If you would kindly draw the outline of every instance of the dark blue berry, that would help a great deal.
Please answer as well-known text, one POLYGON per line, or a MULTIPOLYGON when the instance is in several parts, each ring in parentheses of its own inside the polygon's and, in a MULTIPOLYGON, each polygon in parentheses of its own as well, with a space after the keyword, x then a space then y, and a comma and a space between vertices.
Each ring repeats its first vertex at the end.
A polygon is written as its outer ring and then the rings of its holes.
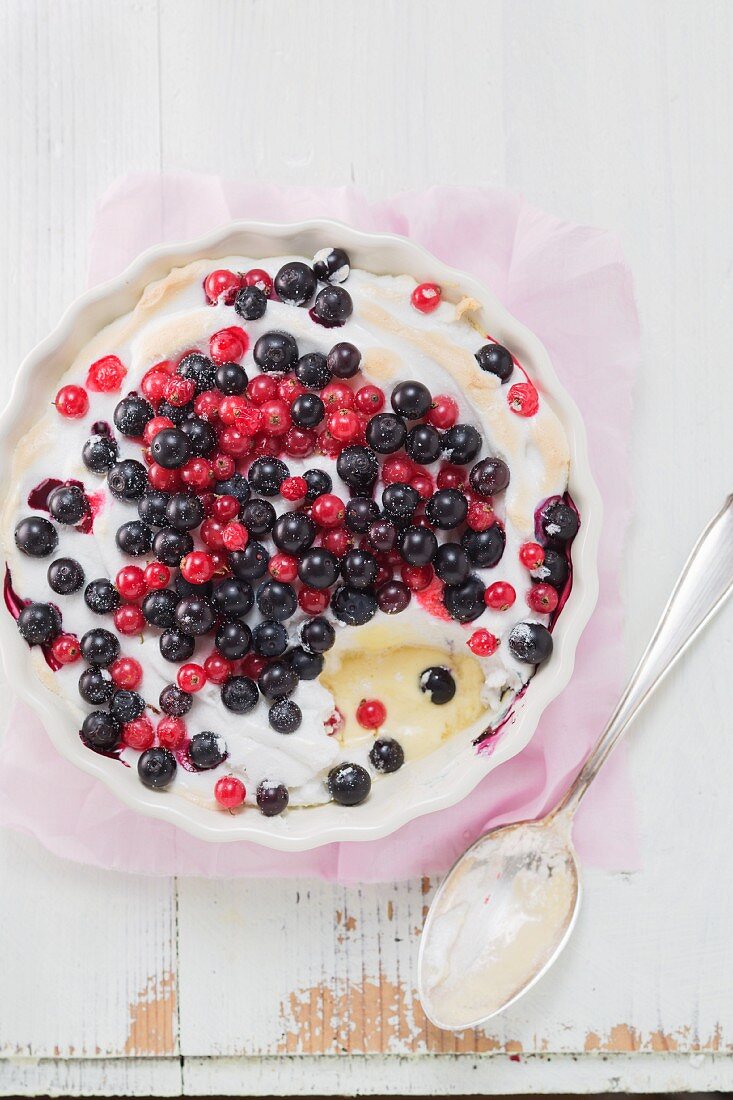
POLYGON ((408 420, 416 420, 426 416, 432 405, 432 397, 430 392, 424 384, 414 380, 410 380, 398 384, 394 389, 391 395, 391 404, 394 412, 408 420))
POLYGON ((267 534, 273 529, 277 516, 274 506, 269 501, 259 498, 254 498, 245 503, 241 510, 241 520, 252 536, 261 536, 267 534))
POLYGON ((411 591, 404 582, 393 579, 382 584, 377 591, 377 600, 379 609, 386 614, 398 614, 405 611, 411 601, 411 591))
POLYGON ((292 370, 298 358, 298 349, 297 344, 293 337, 286 333, 277 331, 272 331, 261 336, 254 345, 253 356, 255 362, 263 372, 274 373, 285 373, 292 370))
POLYGON ((52 523, 43 517, 33 515, 23 519, 16 526, 14 535, 16 545, 21 552, 32 557, 45 557, 53 553, 58 544, 58 532, 52 523))
POLYGON ((312 428, 321 423, 325 414, 325 406, 320 397, 314 393, 306 393, 296 398, 291 407, 291 414, 293 423, 302 428, 312 428))
POLYGON ((311 546, 315 539, 317 531, 316 523, 309 517, 299 512, 285 512, 276 520, 272 533, 273 540, 278 549, 290 555, 300 554, 311 546))
POLYGON ((450 530, 459 526, 465 521, 468 511, 468 503, 466 497, 459 490, 452 488, 438 489, 428 500, 425 507, 425 513, 432 526, 442 530, 450 530))
POLYGON ((303 624, 300 631, 300 638, 304 647, 312 652, 320 654, 329 650, 334 646, 336 636, 334 628, 328 620, 319 616, 306 620, 303 624))
POLYGON ((83 659, 90 665, 106 668, 116 659, 120 651, 120 644, 116 635, 103 628, 94 628, 83 635, 80 642, 80 647, 83 659))
POLYGON ((325 470, 314 468, 305 471, 302 475, 307 484, 308 488, 305 499, 307 503, 312 503, 319 495, 330 493, 333 487, 333 482, 331 477, 325 470))
POLYGON ((141 753, 137 765, 138 775, 142 783, 150 789, 162 789, 170 785, 176 775, 177 767, 175 756, 169 750, 159 747, 152 747, 141 753))
POLYGON ((175 626, 175 611, 180 599, 179 595, 171 589, 161 589, 149 593, 144 598, 141 605, 144 618, 149 624, 162 629, 175 626))
POLYGON ((215 448, 218 442, 216 433, 210 422, 195 416, 183 422, 180 429, 188 439, 192 455, 199 457, 209 455, 215 448))
POLYGON ((189 758, 197 770, 207 770, 216 767, 226 759, 227 753, 226 745, 220 736, 210 731, 204 731, 193 736, 189 746, 189 758))
POLYGON ((332 612, 338 620, 352 626, 360 626, 371 620, 379 609, 376 596, 369 592, 360 591, 348 585, 343 585, 335 591, 331 604, 332 612))
POLYGON ((419 526, 410 526, 401 532, 398 539, 398 549, 405 562, 410 565, 421 566, 429 564, 433 559, 438 548, 437 538, 431 529, 419 526))
POLYGON ((149 489, 138 501, 138 514, 143 521, 154 527, 165 527, 169 526, 166 514, 166 507, 170 498, 170 494, 160 490, 149 489))
POLYGON ((107 484, 112 494, 116 499, 129 502, 141 499, 149 487, 146 469, 143 464, 133 459, 126 459, 112 466, 107 475, 107 484))
POLYGON ((402 418, 392 413, 376 413, 369 421, 366 428, 366 439, 370 447, 379 454, 391 454, 403 447, 407 434, 406 424, 402 418))
POLYGON ((81 734, 82 739, 87 746, 97 751, 108 752, 112 750, 118 745, 120 737, 120 722, 114 715, 103 711, 94 711, 86 716, 82 725, 81 734))
POLYGON ((289 699, 278 699, 270 708, 268 712, 268 720, 273 729, 282 734, 292 734, 299 728, 302 722, 302 712, 298 704, 289 699))
POLYGON ((313 653, 300 646, 295 646, 288 652, 288 659, 292 667, 298 676, 299 680, 316 680, 322 671, 324 666, 324 659, 321 654, 313 653))
POLYGON ((254 601, 252 587, 247 581, 234 578, 225 578, 215 586, 212 596, 212 604, 216 613, 228 620, 237 619, 244 616, 251 610, 254 601))
POLYGON ((443 599, 445 607, 452 618, 461 623, 471 622, 478 618, 484 611, 486 606, 484 600, 485 586, 478 576, 471 573, 461 584, 444 587, 443 599))
POLYGON ((99 668, 88 668, 80 676, 78 686, 80 696, 87 702, 94 705, 102 705, 109 702, 114 694, 115 688, 109 673, 99 668))
POLYGON ((266 574, 270 556, 266 548, 259 542, 251 539, 243 551, 234 551, 229 553, 229 565, 234 576, 238 579, 248 581, 255 581, 266 574))
POLYGON ((121 600, 119 593, 111 581, 105 577, 89 582, 84 591, 84 599, 86 604, 94 614, 105 614, 113 611, 120 606, 121 600))
POLYGON ((345 324, 353 312, 353 302, 350 295, 346 289, 340 286, 326 286, 317 294, 314 305, 311 311, 311 317, 328 327, 336 327, 345 324))
POLYGON ((479 495, 485 497, 490 497, 506 489, 510 480, 510 473, 509 468, 503 460, 494 457, 481 460, 472 467, 469 476, 469 481, 472 489, 479 495))
POLYGON ((52 491, 48 498, 49 512, 57 522, 67 525, 77 525, 89 511, 89 503, 83 489, 75 485, 63 485, 52 491))
POLYGON ((341 562, 341 574, 345 582, 354 588, 362 590, 370 588, 376 579, 378 571, 378 565, 374 555, 363 549, 351 549, 344 557, 341 562))
POLYGON ((327 363, 326 357, 322 353, 312 352, 304 355, 298 359, 294 369, 296 378, 306 387, 321 391, 332 379, 332 375, 327 363))
POLYGON ((168 523, 174 530, 183 532, 192 530, 199 526, 205 517, 204 506, 199 496, 193 493, 174 493, 170 498, 166 507, 166 516, 168 523))
POLYGON ((78 562, 70 558, 60 558, 53 561, 49 566, 47 573, 47 579, 50 587, 56 594, 67 595, 77 591, 82 587, 85 577, 83 569, 78 562))
POLYGON ((353 806, 362 803, 369 795, 371 787, 371 779, 366 769, 356 763, 344 762, 333 768, 328 775, 327 786, 333 801, 344 806, 353 806))
POLYGON ((221 622, 216 634, 215 641, 217 650, 226 658, 232 660, 238 660, 245 656, 251 647, 252 632, 248 625, 237 621, 221 622))
POLYGON ((377 520, 371 524, 368 529, 368 535, 369 543, 379 552, 386 553, 392 550, 396 544, 398 532, 397 528, 391 520, 384 518, 377 520))
POLYGON ((181 467, 189 460, 193 453, 191 443, 186 433, 180 428, 164 428, 154 436, 151 446, 151 454, 157 464, 167 469, 176 469, 181 467))
POLYGON ((347 502, 345 512, 345 527, 352 533, 362 534, 366 532, 371 523, 379 518, 379 508, 375 501, 368 497, 354 497, 347 502))
POLYGON ((194 547, 193 539, 189 533, 165 529, 157 532, 154 537, 152 545, 155 556, 160 562, 170 566, 178 566, 184 556, 192 551, 194 547))
POLYGON ((93 435, 84 445, 82 452, 82 458, 85 465, 91 472, 98 474, 104 474, 114 466, 118 457, 118 447, 116 441, 107 435, 93 435))
POLYGON ((352 489, 360 493, 369 491, 375 482, 379 472, 379 467, 376 456, 370 448, 357 444, 348 446, 342 450, 337 459, 337 472, 340 478, 352 489))
POLYGON ((475 353, 475 357, 481 369, 495 375, 504 383, 510 378, 514 368, 512 357, 509 351, 500 344, 486 344, 475 353))
POLYGON ((334 247, 332 248, 323 248, 316 253, 312 265, 314 274, 319 281, 335 284, 340 284, 346 281, 350 273, 350 262, 348 254, 342 248, 334 247))
MULTIPOLYGON (((201 353, 194 352, 187 355, 182 359, 177 368, 178 375, 195 382, 197 394, 214 388, 216 381, 216 367, 210 359, 201 353)), ((159 407, 159 415, 163 415, 159 407)))
POLYGON ((286 660, 275 660, 261 671, 258 680, 258 686, 261 693, 267 697, 274 699, 292 694, 298 684, 298 677, 296 672, 286 660))
POLYGON ((169 628, 162 633, 159 640, 159 647, 161 655, 164 659, 172 663, 179 663, 189 660, 195 652, 195 637, 177 628, 169 628))
POLYGON ((248 382, 248 377, 246 372, 242 366, 236 363, 224 363, 217 368, 216 375, 216 384, 218 389, 225 395, 240 395, 245 392, 248 382))
POLYGON ((120 401, 115 408, 113 416, 115 425, 120 432, 127 437, 138 438, 142 436, 147 423, 155 414, 153 407, 145 398, 135 394, 131 394, 120 401))
MULTIPOLYGON (((141 556, 149 553, 153 545, 154 538, 152 528, 140 520, 134 520, 121 525, 116 532, 116 542, 119 549, 124 553, 134 556, 141 556)), ((159 534, 167 534, 167 532, 159 532, 159 534)))
POLYGON ((339 561, 333 553, 322 547, 314 547, 304 552, 298 564, 298 576, 301 581, 308 586, 317 589, 327 589, 334 584, 339 574, 339 561))
POLYGON ((236 676, 231 678, 222 686, 221 693, 222 702, 227 709, 237 714, 247 714, 255 708, 259 699, 259 691, 255 682, 250 678, 242 676, 236 676))
POLYGON ((461 539, 461 543, 473 565, 482 568, 493 568, 501 559, 505 550, 506 538, 504 530, 498 523, 494 523, 490 527, 483 531, 466 530, 461 539))
POLYGON ((167 715, 173 717, 181 717, 187 714, 191 709, 193 702, 193 695, 184 691, 174 684, 170 684, 162 689, 159 699, 159 704, 162 711, 167 715))
POLYGON ((316 277, 313 271, 308 265, 298 261, 291 261, 282 266, 274 278, 274 288, 279 300, 297 306, 305 306, 309 304, 316 290, 316 277))
POLYGON ((265 816, 275 816, 283 812, 287 807, 289 800, 288 789, 282 784, 275 784, 267 780, 262 780, 257 788, 256 799, 259 810, 265 816))
POLYGON ((569 576, 569 567, 567 559, 563 553, 555 549, 549 547, 544 550, 544 559, 541 565, 531 571, 531 576, 535 580, 550 584, 560 592, 565 586, 569 576))
POLYGON ((290 617, 296 611, 298 604, 293 585, 274 580, 263 582, 257 592, 257 605, 262 615, 267 618, 283 621, 290 617))
POLYGON ((257 320, 264 316, 267 306, 267 295, 257 286, 247 286, 238 291, 234 305, 235 310, 244 320, 257 320))
POLYGON ((283 481, 289 476, 289 470, 285 463, 274 457, 262 457, 255 460, 250 467, 248 476, 251 488, 260 495, 267 497, 277 496, 283 481))
POLYGON ((438 460, 442 452, 442 441, 440 433, 433 427, 427 424, 418 424, 407 433, 405 444, 405 449, 409 457, 418 464, 428 465, 438 460))
POLYGON ((473 426, 464 424, 456 424, 445 432, 442 438, 443 451, 447 456, 451 463, 458 465, 466 465, 474 460, 481 450, 482 440, 479 432, 473 426))
POLYGON ((446 542, 438 547, 432 563, 437 576, 447 585, 460 585, 468 578, 471 564, 465 550, 459 544, 446 542))
POLYGON ((145 700, 138 692, 122 689, 115 692, 110 703, 110 711, 118 720, 123 725, 135 720, 143 714, 145 709, 145 700))
POLYGON ((419 686, 421 691, 429 695, 432 703, 438 705, 444 705, 452 700, 456 692, 456 685, 454 677, 448 668, 441 666, 431 666, 423 671, 419 678, 419 686))
POLYGON ((394 521, 406 521, 411 518, 420 500, 420 494, 411 486, 404 483, 395 482, 387 486, 382 493, 382 505, 387 515, 394 521))
POLYGON ((193 595, 182 598, 175 610, 175 617, 178 628, 184 632, 195 637, 204 635, 213 629, 216 619, 211 603, 205 597, 193 595))
POLYGON ((540 512, 540 525, 545 538, 552 544, 560 544, 570 542, 575 536, 579 528, 579 518, 576 512, 562 500, 554 500, 545 505, 540 512))
POLYGON ((391 773, 400 769, 404 763, 405 758, 402 746, 395 739, 385 737, 376 739, 369 753, 369 761, 376 771, 383 773, 391 773))
POLYGON ((327 358, 327 365, 333 376, 343 379, 347 379, 356 375, 359 369, 361 361, 361 352, 351 343, 343 341, 334 345, 329 352, 327 358))
POLYGON ((286 629, 276 620, 265 619, 256 626, 252 632, 252 648, 256 654, 266 657, 279 657, 286 651, 288 643, 288 635, 286 629))
POLYGON ((508 641, 509 648, 514 657, 521 662, 536 665, 549 658, 553 649, 553 641, 551 633, 544 625, 533 622, 520 622, 515 625, 510 633, 508 641))
POLYGON ((42 645, 48 643, 61 631, 61 617, 58 611, 53 605, 46 603, 30 603, 20 612, 17 622, 18 629, 22 637, 31 645, 42 645))

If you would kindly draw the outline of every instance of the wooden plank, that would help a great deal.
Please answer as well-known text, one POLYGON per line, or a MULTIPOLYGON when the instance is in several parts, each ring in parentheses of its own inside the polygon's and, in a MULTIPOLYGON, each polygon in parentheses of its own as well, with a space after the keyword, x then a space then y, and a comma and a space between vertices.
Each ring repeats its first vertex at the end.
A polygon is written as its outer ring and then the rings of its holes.
MULTIPOLYGON (((0 367, 6 387, 22 355, 49 329, 69 300, 85 287, 88 236, 95 203, 114 177, 134 167, 156 168, 159 162, 157 5, 126 0, 109 6, 86 0, 63 2, 10 0, 0 8, 0 97, 4 105, 0 125, 6 168, 0 175, 0 253, 0 323, 3 333, 0 367)), ((4 884, 0 914, 3 996, 0 1000, 0 1049, 5 1056, 67 1057, 174 1053, 176 1049, 175 900, 172 880, 126 877, 63 863, 41 850, 31 839, 0 833, 0 878, 4 884)), ((138 1093, 150 1090, 153 1073, 139 1074, 132 1063, 128 1074, 110 1070, 106 1078, 111 1091, 123 1092, 123 1082, 139 1080, 138 1093)), ((53 1080, 47 1068, 36 1077, 39 1083, 53 1080)), ((2 692, 2 713, 5 717, 10 695, 2 692)), ((63 1088, 64 1074, 59 1070, 56 1087, 63 1088)))
POLYGON ((0 140, 5 168, 0 174, 0 252, 0 324, 3 334, 0 362, 3 378, 8 382, 24 354, 50 329, 70 300, 85 288, 88 239, 96 202, 114 179, 128 171, 159 168, 158 61, 157 4, 132 0, 101 4, 93 0, 6 0, 0 7, 0 140))
POLYGON ((218 1058, 164 1059, 159 1058, 15 1060, 0 1063, 0 1096, 169 1096, 404 1095, 458 1096, 477 1093, 490 1096, 521 1094, 604 1094, 608 1092, 669 1093, 695 1092, 703 1089, 725 1093, 733 1089, 733 1060, 724 1055, 658 1055, 640 1056, 620 1054, 595 1057, 491 1055, 471 1057, 439 1055, 428 1058, 371 1056, 234 1059, 218 1058))
POLYGON ((99 1059, 16 1059, 0 1061, 0 1096, 50 1096, 79 1097, 96 1096, 124 1097, 178 1096, 182 1094, 182 1070, 178 1058, 139 1058, 127 1057, 99 1059))
POLYGON ((658 1055, 638 1056, 621 1054, 600 1057, 492 1055, 473 1056, 438 1055, 427 1058, 362 1056, 297 1058, 290 1068, 282 1058, 240 1059, 186 1059, 184 1063, 184 1095, 281 1096, 296 1090, 299 1095, 349 1096, 360 1095, 439 1096, 537 1094, 604 1094, 609 1092, 666 1093, 706 1090, 726 1092, 733 1088, 733 1062, 730 1057, 710 1055, 704 1056, 658 1055))
POLYGON ((496 185, 503 181, 501 3, 497 0, 437 0, 426 18, 401 0, 375 0, 365 5, 342 4, 339 0, 320 0, 306 5, 294 0, 280 0, 279 4, 232 3, 227 0, 161 0, 162 166, 219 172, 226 177, 266 181, 274 184, 359 185, 378 195, 439 182, 496 185))
POLYGON ((4 1057, 85 1058, 103 1056, 168 1055, 177 1053, 177 1006, 175 940, 175 900, 171 879, 120 875, 64 862, 44 851, 34 840, 4 831, 0 833, 0 880, 5 884, 0 909, 0 951, 3 995, 0 999, 0 1055, 4 1057))

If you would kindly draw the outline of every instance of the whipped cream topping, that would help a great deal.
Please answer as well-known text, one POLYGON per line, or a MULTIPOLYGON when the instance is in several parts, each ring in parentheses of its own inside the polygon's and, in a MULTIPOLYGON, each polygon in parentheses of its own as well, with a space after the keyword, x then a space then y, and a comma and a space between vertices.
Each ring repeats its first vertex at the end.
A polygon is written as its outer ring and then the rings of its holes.
MULTIPOLYGON (((104 355, 117 355, 128 371, 120 393, 91 393, 89 414, 78 420, 62 418, 51 404, 17 448, 3 520, 3 536, 15 590, 26 600, 57 603, 63 613, 63 629, 80 637, 95 626, 114 630, 110 617, 92 614, 82 592, 59 597, 51 593, 45 576, 51 559, 71 556, 83 566, 86 581, 114 577, 124 565, 153 559, 131 559, 118 549, 114 535, 121 524, 137 517, 136 508, 113 498, 103 478, 90 473, 82 461, 82 449, 96 420, 113 424, 114 409, 123 395, 138 388, 145 371, 163 359, 175 361, 192 348, 207 353, 210 336, 223 328, 239 324, 249 335, 249 348, 242 362, 250 379, 259 372, 251 353, 258 336, 276 329, 290 333, 298 343, 299 353, 326 352, 338 341, 351 341, 362 353, 361 373, 353 383, 373 382, 389 393, 400 381, 419 380, 433 393, 452 396, 459 406, 459 422, 476 426, 485 441, 479 459, 495 455, 508 463, 512 481, 493 503, 506 532, 506 547, 500 563, 493 569, 474 569, 486 585, 501 579, 516 588, 517 604, 506 612, 487 610, 467 627, 437 616, 414 595, 408 608, 396 618, 379 611, 368 627, 393 640, 396 661, 403 646, 425 646, 442 651, 449 666, 454 654, 480 668, 479 713, 467 724, 444 733, 472 740, 503 714, 534 668, 515 659, 505 641, 518 620, 548 624, 548 617, 530 611, 523 602, 530 580, 517 555, 521 544, 534 538, 535 510, 544 500, 566 491, 569 465, 567 439, 558 418, 541 394, 537 414, 524 418, 511 411, 500 379, 479 369, 474 353, 488 340, 471 319, 477 303, 443 299, 435 311, 425 316, 410 304, 415 282, 410 276, 379 276, 352 268, 346 286, 355 306, 351 318, 337 329, 316 324, 307 310, 271 299, 261 320, 244 321, 225 303, 206 305, 201 282, 215 267, 239 271, 262 267, 273 277, 284 263, 303 257, 277 257, 262 261, 236 256, 191 263, 146 288, 136 308, 101 331, 78 354, 60 383, 84 385, 89 366, 104 355), (19 520, 35 511, 27 503, 30 491, 47 477, 82 482, 88 496, 95 494, 95 519, 89 535, 58 524, 58 547, 50 558, 31 558, 17 551, 11 534, 19 520), (473 630, 484 627, 501 641, 491 657, 474 657, 465 645, 473 630)), ((265 699, 249 715, 234 715, 222 705, 219 686, 209 683, 196 696, 186 722, 190 736, 208 729, 223 737, 229 754, 224 764, 210 772, 177 770, 174 789, 214 808, 213 787, 218 776, 232 773, 243 777, 251 803, 257 783, 264 778, 288 786, 291 805, 312 805, 329 799, 324 777, 338 761, 346 759, 367 765, 370 738, 340 740, 329 721, 338 701, 326 686, 328 678, 301 682, 294 697, 304 714, 298 731, 286 736, 269 727, 265 699)), ((155 708, 161 689, 175 680, 177 667, 160 656, 157 631, 145 631, 141 637, 120 637, 122 654, 140 660, 145 674, 139 690, 155 708)), ((36 649, 32 655, 39 676, 71 712, 69 736, 75 737, 88 708, 76 689, 83 665, 77 662, 52 673, 36 649)), ((338 633, 329 663, 332 685, 345 654, 360 650, 360 628, 341 624, 327 612, 338 633)), ((282 456, 293 477, 309 469, 324 468, 333 479, 333 493, 348 501, 350 492, 336 474, 335 461, 317 453, 303 460, 282 456)), ((120 459, 141 457, 140 444, 116 433, 120 459)), ((284 624, 294 645, 305 614, 299 610, 284 624)), ((212 639, 198 638, 194 660, 202 663, 213 647, 212 639)), ((278 496, 270 500, 279 514, 292 506, 278 496)), ((121 755, 134 767, 139 753, 124 747, 121 755)), ((358 661, 349 661, 351 681, 362 674, 358 661)), ((423 754, 417 738, 405 758, 423 754)), ((247 621, 253 626, 260 620, 256 605, 247 621)), ((343 683, 347 695, 353 696, 353 684, 343 683)), ((511 381, 525 381, 517 368, 511 381)), ((435 475, 441 462, 427 468, 435 475)))

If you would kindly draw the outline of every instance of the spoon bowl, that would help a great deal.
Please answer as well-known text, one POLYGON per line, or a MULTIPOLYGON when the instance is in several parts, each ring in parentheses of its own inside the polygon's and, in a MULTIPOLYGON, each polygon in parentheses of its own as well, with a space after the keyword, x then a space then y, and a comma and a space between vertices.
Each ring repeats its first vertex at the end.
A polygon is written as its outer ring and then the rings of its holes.
POLYGON ((495 828, 477 840, 452 869, 439 888, 427 918, 421 942, 419 961, 422 1006, 432 1022, 443 1029, 459 1029, 481 1025, 512 1003, 544 975, 568 942, 579 908, 582 891, 578 864, 570 836, 571 818, 559 814, 536 822, 521 822, 495 828))

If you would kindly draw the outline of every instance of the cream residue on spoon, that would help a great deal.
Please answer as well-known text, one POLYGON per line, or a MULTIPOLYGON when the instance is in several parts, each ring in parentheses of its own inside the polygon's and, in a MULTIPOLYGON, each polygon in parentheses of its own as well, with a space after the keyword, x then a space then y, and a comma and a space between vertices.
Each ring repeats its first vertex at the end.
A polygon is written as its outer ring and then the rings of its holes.
POLYGON ((576 867, 564 830, 522 823, 483 838, 448 878, 432 907, 423 937, 421 965, 423 1008, 439 1026, 458 1029, 476 1024, 509 1003, 551 959, 571 928, 579 889, 576 867))

